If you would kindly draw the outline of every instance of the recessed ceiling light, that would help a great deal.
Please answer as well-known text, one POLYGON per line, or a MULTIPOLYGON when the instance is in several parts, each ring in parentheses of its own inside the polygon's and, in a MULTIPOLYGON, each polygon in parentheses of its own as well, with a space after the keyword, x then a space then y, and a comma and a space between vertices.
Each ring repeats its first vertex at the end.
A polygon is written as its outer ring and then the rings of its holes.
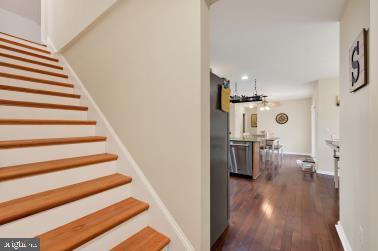
POLYGON ((244 76, 243 75, 241 79, 244 80, 248 80, 249 78, 249 76, 245 75, 244 76))

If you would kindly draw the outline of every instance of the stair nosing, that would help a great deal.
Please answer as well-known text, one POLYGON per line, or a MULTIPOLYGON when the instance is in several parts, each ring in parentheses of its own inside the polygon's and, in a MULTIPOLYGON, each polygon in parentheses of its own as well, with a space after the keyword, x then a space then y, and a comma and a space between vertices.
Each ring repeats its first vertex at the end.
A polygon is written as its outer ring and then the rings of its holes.
POLYGON ((1 44, 0 43, 0 48, 5 50, 12 51, 18 53, 23 54, 34 57, 43 59, 54 62, 59 62, 59 59, 42 55, 35 53, 20 49, 9 46, 8 46, 1 44))
POLYGON ((26 101, 22 101, 8 100, 0 99, 0 106, 9 106, 24 107, 33 108, 48 109, 67 110, 80 111, 84 112, 88 111, 88 107, 84 106, 64 105, 60 104, 46 103, 32 102, 26 101))
POLYGON ((24 81, 27 81, 35 83, 52 85, 70 88, 74 88, 74 86, 73 84, 55 81, 37 78, 25 76, 24 75, 12 74, 8 73, 0 72, 0 77, 8 78, 13 79, 24 81))
POLYGON ((15 199, 0 203, 0 225, 4 224, 53 208, 94 195, 119 186, 125 185, 131 182, 131 177, 116 173, 111 175, 106 176, 74 184, 45 191, 27 196, 15 199))
POLYGON ((68 98, 73 98, 80 99, 81 97, 81 95, 77 94, 66 93, 62 92, 50 91, 38 89, 29 88, 13 86, 8 85, 4 85, 0 84, 0 90, 10 91, 19 92, 29 93, 43 95, 56 96, 68 98))
POLYGON ((0 125, 96 125, 98 121, 92 120, 58 120, 38 119, 0 119, 0 125))
POLYGON ((68 120, 48 119, 0 119, 0 125, 96 125, 98 121, 94 120, 68 120))
POLYGON ((24 147, 38 147, 45 146, 58 145, 77 144, 88 143, 97 142, 101 142, 106 141, 107 138, 102 136, 90 136, 86 137, 81 137, 59 138, 54 138, 40 139, 20 140, 16 140, 0 141, 0 150, 3 149, 26 148, 24 147))
POLYGON ((2 42, 14 45, 36 51, 50 55, 51 53, 50 51, 42 49, 32 46, 28 45, 18 42, 7 39, 0 37, 0 42, 2 42))
POLYGON ((0 66, 10 68, 16 69, 24 71, 30 72, 47 75, 61 78, 68 79, 68 75, 66 74, 57 73, 44 70, 36 69, 37 68, 28 67, 20 65, 3 62, 0 62, 0 66))
POLYGON ((63 66, 50 64, 43 62, 22 57, 13 55, 0 52, 0 56, 13 59, 16 60, 25 62, 33 64, 40 65, 46 67, 52 68, 60 70, 63 70, 64 68, 63 66))
POLYGON ((23 38, 10 34, 4 32, 0 32, 0 34, 1 34, 12 37, 18 39, 28 42, 38 45, 42 46, 47 47, 47 45, 40 43, 36 42, 23 38))
POLYGON ((41 249, 46 250, 50 250, 52 247, 55 251, 66 250, 72 250, 99 236, 117 226, 144 212, 149 209, 149 204, 131 197, 99 210, 52 230, 37 236, 40 240, 41 244, 41 249), (74 233, 78 231, 82 231, 80 235, 74 233), (62 237, 68 241, 61 242, 62 237), (57 243, 59 240, 59 246, 57 243), (53 239, 60 238, 57 240, 53 239))
POLYGON ((103 163, 115 161, 118 159, 118 155, 111 154, 107 153, 91 155, 69 158, 59 159, 47 161, 31 163, 18 165, 2 167, 0 169, 0 182, 3 181, 21 178, 42 174, 60 171, 70 169, 82 167, 103 163))
MULTIPOLYGON (((120 243, 116 246, 111 249, 110 251, 119 251, 123 250, 136 251, 141 249, 137 249, 130 247, 129 242, 133 240, 134 239, 140 239, 141 234, 143 238, 144 231, 150 231, 150 238, 154 236, 151 235, 158 235, 160 238, 164 238, 164 239, 161 243, 157 243, 160 245, 156 246, 157 244, 155 239, 154 241, 155 246, 154 249, 148 249, 148 251, 160 251, 170 243, 170 238, 151 227, 147 226, 142 229, 128 238, 124 241, 120 243)), ((141 248, 140 245, 139 248, 141 248)), ((138 243, 141 244, 143 243, 138 243)), ((145 242, 144 245, 146 244, 145 242)))

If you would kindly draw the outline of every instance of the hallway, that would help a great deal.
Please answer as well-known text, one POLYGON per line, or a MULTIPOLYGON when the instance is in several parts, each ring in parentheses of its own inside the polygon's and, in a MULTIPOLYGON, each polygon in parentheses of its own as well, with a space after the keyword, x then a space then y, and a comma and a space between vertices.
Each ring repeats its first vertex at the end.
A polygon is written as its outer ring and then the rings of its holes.
POLYGON ((285 156, 283 165, 278 174, 274 174, 273 179, 269 180, 264 175, 254 182, 244 178, 230 177, 230 226, 228 230, 217 243, 213 250, 247 251, 290 250, 306 251, 313 250, 336 251, 343 250, 335 228, 338 218, 338 194, 333 185, 333 176, 319 175, 312 180, 308 178, 304 179, 301 171, 297 166, 296 160, 304 157, 297 156, 285 156))

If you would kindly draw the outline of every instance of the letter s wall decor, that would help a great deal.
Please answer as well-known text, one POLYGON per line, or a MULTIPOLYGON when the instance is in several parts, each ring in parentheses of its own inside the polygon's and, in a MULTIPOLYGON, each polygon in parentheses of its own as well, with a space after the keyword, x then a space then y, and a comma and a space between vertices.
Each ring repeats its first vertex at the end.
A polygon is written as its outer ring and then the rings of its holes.
POLYGON ((350 47, 349 60, 350 88, 350 92, 354 92, 368 84, 368 43, 367 45, 368 37, 368 32, 365 28, 359 35, 357 39, 354 42, 351 48, 350 47))

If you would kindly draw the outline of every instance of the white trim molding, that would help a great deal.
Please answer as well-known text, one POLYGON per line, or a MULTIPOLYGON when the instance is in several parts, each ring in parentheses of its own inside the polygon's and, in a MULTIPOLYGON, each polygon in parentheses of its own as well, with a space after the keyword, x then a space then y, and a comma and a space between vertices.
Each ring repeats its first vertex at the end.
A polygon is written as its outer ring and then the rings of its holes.
POLYGON ((41 0, 41 40, 43 43, 47 43, 47 30, 48 32, 47 21, 48 17, 47 16, 47 1, 49 0, 41 0))
MULTIPOLYGON (((195 251, 193 246, 158 195, 146 177, 108 121, 73 69, 65 58, 61 53, 57 53, 56 55, 60 60, 71 80, 75 85, 75 92, 81 95, 81 99, 82 105, 89 107, 88 115, 88 119, 97 121, 96 133, 107 137, 107 151, 118 154, 118 171, 127 175, 133 177, 133 190, 134 194, 137 198, 148 202, 150 206, 149 211, 150 216, 149 219, 152 227, 157 226, 157 230, 169 236, 172 241, 166 250, 178 250, 195 251)), ((55 51, 55 47, 49 37, 47 37, 46 42, 49 47, 55 51)))
POLYGON ((317 170, 317 173, 320 174, 334 176, 334 172, 330 171, 322 170, 317 170))
POLYGON ((288 155, 292 155, 307 156, 311 156, 311 153, 305 153, 291 152, 284 152, 284 154, 288 155))
POLYGON ((343 247, 345 251, 353 251, 349 241, 342 226, 340 220, 335 226, 339 237, 341 241, 343 247))

